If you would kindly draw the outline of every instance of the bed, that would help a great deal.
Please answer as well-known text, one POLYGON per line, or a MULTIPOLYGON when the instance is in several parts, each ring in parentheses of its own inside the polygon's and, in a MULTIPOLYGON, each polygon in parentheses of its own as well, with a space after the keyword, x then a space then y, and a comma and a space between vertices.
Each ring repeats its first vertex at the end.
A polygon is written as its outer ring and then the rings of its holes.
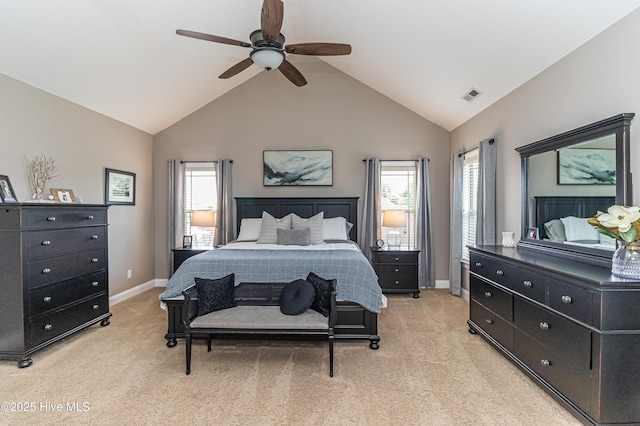
POLYGON ((615 196, 536 196, 535 200, 536 212, 536 226, 539 230, 539 239, 572 245, 610 250, 615 250, 615 240, 598 233, 594 227, 586 223, 587 219, 592 217, 599 212, 606 212, 609 207, 615 204, 615 196))
POLYGON ((377 316, 382 305, 383 297, 373 268, 354 243, 357 233, 357 198, 316 197, 270 198, 236 198, 237 228, 239 237, 242 233, 243 218, 256 222, 265 212, 275 218, 281 218, 293 212, 300 218, 310 218, 322 212, 326 220, 343 218, 352 225, 347 234, 349 241, 329 240, 327 244, 318 245, 318 251, 310 247, 297 247, 294 251, 285 247, 269 247, 274 250, 256 250, 252 242, 233 242, 224 247, 194 256, 183 263, 169 280, 166 291, 161 294, 161 301, 166 306, 168 314, 167 346, 172 347, 176 345, 176 339, 185 337, 182 323, 182 298, 179 291, 193 281, 195 275, 204 278, 214 278, 233 271, 236 275, 236 283, 245 282, 260 283, 287 282, 293 279, 305 278, 309 271, 329 279, 338 279, 338 317, 335 329, 335 339, 367 339, 371 349, 378 349, 380 340, 377 327, 377 316))

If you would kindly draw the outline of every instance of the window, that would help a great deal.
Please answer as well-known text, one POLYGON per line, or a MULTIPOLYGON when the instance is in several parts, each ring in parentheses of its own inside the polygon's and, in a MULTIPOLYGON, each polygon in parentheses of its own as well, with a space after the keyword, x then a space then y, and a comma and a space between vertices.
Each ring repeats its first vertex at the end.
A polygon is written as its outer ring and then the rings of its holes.
POLYGON ((463 197, 462 216, 463 220, 462 227, 462 260, 469 261, 469 253, 467 245, 475 245, 476 235, 477 201, 477 189, 479 164, 478 157, 478 150, 476 149, 465 154, 463 166, 463 197))
POLYGON ((400 232, 400 247, 405 248, 414 248, 416 244, 415 238, 416 232, 416 193, 417 189, 416 174, 416 161, 381 161, 381 201, 382 219, 381 238, 389 245, 394 239, 394 232, 400 232), (387 215, 387 224, 399 226, 385 226, 384 214, 388 211, 392 212, 387 215), (393 216, 402 220, 398 221, 388 221, 393 216))
POLYGON ((184 197, 184 235, 191 235, 193 247, 199 247, 204 248, 213 247, 214 239, 214 212, 217 211, 217 185, 215 169, 215 164, 212 162, 185 162, 184 197))

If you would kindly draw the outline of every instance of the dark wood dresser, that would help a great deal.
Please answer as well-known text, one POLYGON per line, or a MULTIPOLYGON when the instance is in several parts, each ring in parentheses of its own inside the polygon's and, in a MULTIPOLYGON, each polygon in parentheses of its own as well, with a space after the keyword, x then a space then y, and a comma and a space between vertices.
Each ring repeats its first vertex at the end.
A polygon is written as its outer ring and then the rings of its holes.
POLYGON ((470 248, 470 331, 479 333, 586 424, 640 424, 640 282, 619 279, 612 276, 609 268, 568 260, 524 249, 486 246, 470 248))
POLYGON ((418 256, 421 250, 401 249, 397 250, 383 249, 372 249, 372 263, 379 280, 379 284, 384 294, 399 293, 413 293, 413 298, 418 298, 420 292, 418 284, 418 256))
POLYGON ((108 205, 32 203, 10 204, 0 204, 0 281, 0 358, 17 359, 19 367, 27 367, 32 364, 30 354, 75 332, 99 322, 103 325, 109 324, 108 276, 107 215, 108 205))

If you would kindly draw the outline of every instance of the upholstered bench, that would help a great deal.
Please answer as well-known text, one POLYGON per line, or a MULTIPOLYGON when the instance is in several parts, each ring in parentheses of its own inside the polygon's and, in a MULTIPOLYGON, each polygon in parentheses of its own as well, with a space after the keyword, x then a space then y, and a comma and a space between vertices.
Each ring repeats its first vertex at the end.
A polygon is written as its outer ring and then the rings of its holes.
POLYGON ((198 317, 198 303, 196 286, 194 285, 184 290, 183 320, 185 327, 186 359, 186 374, 190 375, 191 363, 192 339, 194 335, 206 335, 208 351, 211 351, 211 340, 214 335, 229 337, 237 335, 254 335, 262 337, 299 337, 324 336, 328 339, 330 363, 329 374, 333 376, 333 351, 334 329, 337 317, 336 304, 336 282, 332 279, 332 287, 329 316, 325 316, 315 310, 309 309, 298 315, 286 315, 281 312, 279 299, 282 289, 288 284, 278 283, 242 283, 236 286, 234 299, 237 306, 208 313, 198 317))

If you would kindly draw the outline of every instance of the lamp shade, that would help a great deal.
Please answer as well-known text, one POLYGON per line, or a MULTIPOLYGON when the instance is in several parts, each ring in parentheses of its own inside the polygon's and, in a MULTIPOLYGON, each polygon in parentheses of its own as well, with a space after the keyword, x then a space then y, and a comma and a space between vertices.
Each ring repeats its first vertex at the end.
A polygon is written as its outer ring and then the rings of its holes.
POLYGON ((214 211, 200 210, 193 210, 191 218, 191 226, 202 227, 214 227, 216 219, 215 213, 214 211))
POLYGON ((399 210, 386 210, 383 215, 383 221, 382 226, 386 227, 399 228, 404 228, 406 225, 406 212, 399 210))
POLYGON ((251 60, 257 65, 262 68, 268 71, 274 69, 278 68, 284 60, 284 55, 281 51, 266 48, 266 49, 257 50, 252 52, 250 56, 251 60))

